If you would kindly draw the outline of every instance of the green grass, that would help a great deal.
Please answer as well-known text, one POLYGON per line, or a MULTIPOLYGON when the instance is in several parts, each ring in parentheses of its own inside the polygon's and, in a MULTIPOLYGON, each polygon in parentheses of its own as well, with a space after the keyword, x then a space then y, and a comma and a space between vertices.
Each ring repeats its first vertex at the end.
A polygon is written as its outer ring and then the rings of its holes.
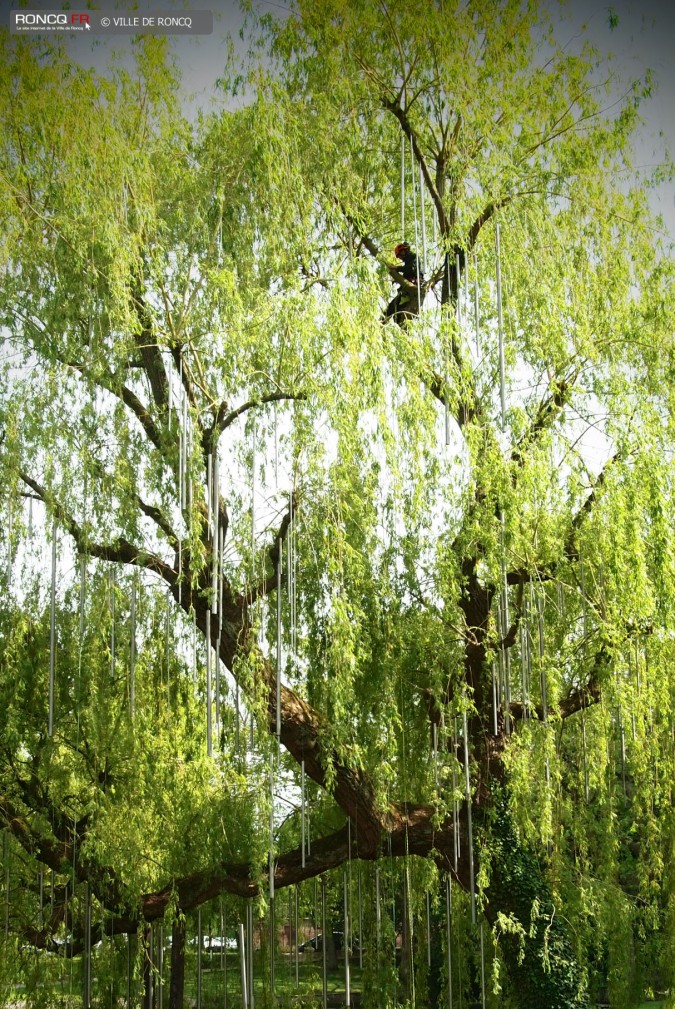
MULTIPOLYGON (((278 958, 275 962, 275 994, 282 1007, 293 1007, 320 1003, 323 989, 321 956, 298 962, 297 981, 294 955, 278 958)), ((239 958, 237 953, 230 951, 225 956, 226 970, 223 970, 220 954, 202 956, 201 995, 202 1009, 223 1009, 226 991, 224 982, 226 977, 228 1009, 241 1009, 241 990, 239 958)), ((81 972, 75 968, 72 983, 69 970, 59 977, 47 974, 37 986, 42 989, 40 1002, 45 1006, 58 1006, 62 1009, 81 1009, 81 972)), ((259 1003, 268 1002, 269 992, 268 966, 264 953, 257 951, 255 962, 254 993, 259 1003)), ((185 994, 186 1004, 195 1006, 197 994, 197 954, 191 951, 186 955, 185 994)), ((98 982, 95 962, 93 968, 93 1004, 101 1009, 110 1009, 109 987, 103 982, 98 982)), ((329 971, 327 977, 327 989, 330 994, 345 992, 344 964, 341 960, 337 970, 329 971)), ((362 974, 356 957, 350 964, 350 985, 353 992, 362 991, 362 974)), ((164 961, 164 1007, 168 1004, 170 957, 166 955, 164 961)), ((22 1002, 26 994, 24 985, 14 985, 11 1001, 22 1002)), ((666 1001, 642 1002, 636 1009, 665 1009, 666 1001)), ((117 981, 117 995, 126 1003, 126 975, 117 981)), ((139 1004, 138 981, 134 985, 134 1003, 139 1004)))

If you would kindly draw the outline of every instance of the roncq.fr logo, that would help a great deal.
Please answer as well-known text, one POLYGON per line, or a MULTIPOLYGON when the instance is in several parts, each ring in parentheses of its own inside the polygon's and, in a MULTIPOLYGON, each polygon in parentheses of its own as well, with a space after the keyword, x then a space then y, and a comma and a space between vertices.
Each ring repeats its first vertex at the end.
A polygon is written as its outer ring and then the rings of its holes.
POLYGON ((15 12, 15 25, 45 26, 66 25, 89 25, 90 21, 89 14, 72 12, 62 13, 23 13, 15 12))

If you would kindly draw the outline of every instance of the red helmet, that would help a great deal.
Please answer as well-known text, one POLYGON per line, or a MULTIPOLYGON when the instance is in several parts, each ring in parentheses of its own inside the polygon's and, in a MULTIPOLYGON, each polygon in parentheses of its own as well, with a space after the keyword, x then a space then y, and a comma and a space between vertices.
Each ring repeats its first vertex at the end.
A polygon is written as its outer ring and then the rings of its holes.
POLYGON ((410 245, 406 242, 402 242, 397 244, 394 250, 394 254, 397 259, 402 259, 404 253, 410 250, 410 245))

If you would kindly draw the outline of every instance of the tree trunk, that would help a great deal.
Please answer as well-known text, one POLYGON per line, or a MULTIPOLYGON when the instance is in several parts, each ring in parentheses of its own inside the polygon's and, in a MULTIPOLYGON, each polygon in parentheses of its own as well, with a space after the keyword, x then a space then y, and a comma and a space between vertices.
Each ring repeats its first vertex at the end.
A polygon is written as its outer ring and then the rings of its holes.
POLYGON ((337 955, 333 932, 332 925, 328 925, 326 932, 322 937, 322 943, 325 943, 326 955, 326 964, 327 970, 337 970, 338 966, 337 955))
POLYGON ((177 915, 173 922, 172 933, 170 976, 169 1009, 183 1009, 185 973, 185 942, 186 938, 185 919, 177 915))
POLYGON ((562 918, 557 915, 550 888, 537 859, 521 842, 514 827, 505 796, 497 795, 494 804, 497 813, 491 829, 491 860, 487 915, 493 926, 497 921, 497 913, 508 915, 515 930, 499 929, 500 946, 505 960, 513 997, 520 1009, 590 1009, 582 970, 571 944, 562 918))

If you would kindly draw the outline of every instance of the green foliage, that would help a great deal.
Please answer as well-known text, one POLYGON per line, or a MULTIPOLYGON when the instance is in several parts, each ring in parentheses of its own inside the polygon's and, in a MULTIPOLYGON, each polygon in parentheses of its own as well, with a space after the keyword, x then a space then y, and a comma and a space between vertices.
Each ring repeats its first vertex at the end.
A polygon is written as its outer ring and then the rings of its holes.
MULTIPOLYGON (((170 893, 166 926, 187 887, 197 903, 246 871, 259 886, 258 911, 268 913, 266 865, 300 843, 299 753, 320 754, 305 796, 314 840, 345 827, 343 772, 382 830, 384 852, 387 821, 421 809, 433 817, 426 860, 378 861, 387 906, 378 921, 370 903, 363 926, 378 945, 363 969, 365 1005, 438 1000, 448 982, 468 1000, 478 993, 478 934, 466 895, 455 895, 456 948, 445 949, 442 884, 449 865, 448 824, 464 799, 463 720, 468 724, 478 877, 493 1005, 580 1006, 605 993, 617 1009, 673 984, 673 724, 673 268, 669 250, 656 241, 643 186, 631 182, 631 138, 649 78, 606 112, 614 81, 597 78, 596 53, 558 47, 547 11, 518 3, 416 4, 301 0, 284 21, 265 16, 255 30, 274 63, 251 72, 249 104, 228 107, 240 82, 226 70, 221 107, 190 120, 181 112, 178 74, 160 41, 134 40, 134 67, 85 72, 62 50, 2 36, 0 97, 0 322, 5 354, 0 376, 1 459, 7 513, 0 621, 0 795, 10 877, 8 949, 20 935, 40 946, 75 935, 75 914, 46 926, 35 883, 40 866, 55 870, 53 896, 76 876, 93 880, 96 916, 135 915, 149 896, 170 893), (409 230, 426 213, 428 275, 439 297, 457 252, 466 252, 480 310, 481 354, 467 319, 457 322, 449 290, 406 328, 380 324, 391 246, 399 239, 401 126, 417 145, 415 172, 427 167, 425 206, 410 184, 402 198, 409 230), (207 665, 200 632, 214 603, 207 489, 214 445, 220 447, 225 589, 218 736, 206 743, 207 665), (295 692, 287 753, 270 737, 277 638, 275 542, 291 497, 295 596, 284 583, 280 607, 283 682, 295 692), (509 662, 514 715, 493 739, 492 675, 509 662), (501 417, 495 231, 500 226, 506 414, 501 417), (59 550, 53 653, 48 564, 41 540, 54 524, 59 550), (395 965, 406 875, 410 873, 411 964, 395 965), (426 889, 432 892, 436 960, 428 968, 422 941, 426 889), (56 663, 54 735, 46 733, 50 659, 56 663), (513 634, 499 622, 500 591, 506 577, 513 634), (290 814, 271 809, 270 768, 290 814), (69 115, 73 105, 91 109, 82 122, 69 115), (32 530, 22 494, 36 506, 32 530)), ((341 878, 327 877, 329 913, 340 919, 341 878)), ((112 939, 101 977, 115 981, 121 951, 112 939)), ((42 982, 21 966, 36 999, 42 982)))

